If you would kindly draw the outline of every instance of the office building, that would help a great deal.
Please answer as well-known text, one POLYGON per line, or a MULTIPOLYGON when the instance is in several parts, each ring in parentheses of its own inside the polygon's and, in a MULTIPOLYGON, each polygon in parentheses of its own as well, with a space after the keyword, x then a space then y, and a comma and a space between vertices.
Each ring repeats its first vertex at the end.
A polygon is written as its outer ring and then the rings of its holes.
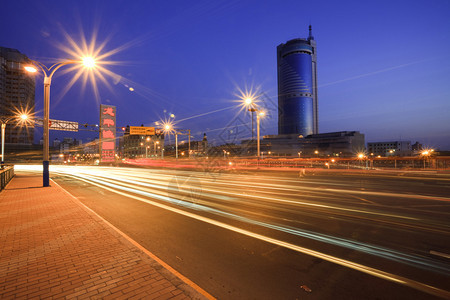
POLYGON ((159 131, 154 135, 144 135, 130 134, 130 126, 126 126, 124 134, 119 140, 119 152, 123 158, 152 158, 161 157, 164 147, 164 134, 159 131))
POLYGON ((367 144, 368 152, 370 155, 386 157, 384 156, 408 156, 412 155, 412 146, 410 141, 392 141, 388 142, 371 142, 367 144))
MULTIPOLYGON (((16 114, 20 111, 28 110, 31 114, 34 113, 35 91, 35 78, 23 69, 29 58, 15 49, 0 47, 0 117, 5 120, 16 114)), ((5 143, 7 148, 16 148, 21 145, 32 145, 34 138, 34 132, 32 128, 22 128, 13 120, 9 120, 5 130, 5 143)))
POLYGON ((318 133, 318 106, 317 83, 317 59, 316 42, 312 36, 311 27, 309 25, 309 35, 307 39, 299 38, 290 40, 285 43, 280 44, 277 48, 278 91, 278 109, 279 113, 278 124, 278 134, 282 135, 287 134, 293 134, 305 136, 318 133))
POLYGON ((357 153, 365 151, 365 136, 357 131, 342 131, 338 132, 334 132, 317 134, 304 137, 293 135, 282 135, 264 136, 264 144, 268 143, 268 147, 273 154, 278 156, 305 157, 326 157, 330 156, 343 157, 349 157, 356 156, 357 153))

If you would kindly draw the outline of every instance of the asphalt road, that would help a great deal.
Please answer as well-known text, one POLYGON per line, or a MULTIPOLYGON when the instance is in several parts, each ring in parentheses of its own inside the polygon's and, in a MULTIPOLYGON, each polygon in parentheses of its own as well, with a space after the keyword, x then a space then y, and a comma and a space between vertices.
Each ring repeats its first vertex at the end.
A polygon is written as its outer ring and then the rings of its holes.
POLYGON ((96 212, 167 263, 217 298, 224 299, 421 299, 450 298, 450 178, 425 175, 392 174, 350 174, 343 172, 330 174, 316 171, 300 172, 206 172, 128 168, 51 166, 51 178, 96 212))

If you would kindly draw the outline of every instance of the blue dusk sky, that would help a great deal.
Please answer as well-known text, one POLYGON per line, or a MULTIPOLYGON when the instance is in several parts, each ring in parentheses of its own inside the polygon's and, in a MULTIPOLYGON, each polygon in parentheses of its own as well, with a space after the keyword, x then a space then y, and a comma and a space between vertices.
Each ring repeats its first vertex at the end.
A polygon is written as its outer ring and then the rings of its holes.
MULTIPOLYGON (((196 141, 206 133, 210 142, 222 145, 227 133, 241 123, 241 138, 251 137, 249 128, 250 116, 239 107, 239 91, 252 91, 262 94, 261 103, 269 112, 262 124, 262 134, 277 134, 277 85, 276 46, 294 38, 307 38, 310 23, 317 43, 318 60, 319 132, 354 130, 365 134, 367 142, 405 140, 444 150, 450 149, 450 0, 410 1, 259 1, 51 1, 2 1, 0 24, 0 46, 18 49, 30 58, 48 65, 62 60, 76 59, 77 47, 83 50, 83 40, 88 47, 94 43, 104 57, 102 67, 109 70, 96 77, 95 85, 82 74, 74 83, 78 71, 66 66, 56 72, 52 82, 50 118, 98 125, 100 103, 117 106, 117 126, 142 125, 150 126, 174 113, 177 128, 191 130, 196 141)), ((36 80, 36 112, 42 117, 43 81, 42 74, 36 80)), ((50 138, 68 136, 83 139, 96 137, 94 132, 66 133, 52 132, 50 138)), ((36 138, 40 139, 43 130, 36 128, 36 138)))

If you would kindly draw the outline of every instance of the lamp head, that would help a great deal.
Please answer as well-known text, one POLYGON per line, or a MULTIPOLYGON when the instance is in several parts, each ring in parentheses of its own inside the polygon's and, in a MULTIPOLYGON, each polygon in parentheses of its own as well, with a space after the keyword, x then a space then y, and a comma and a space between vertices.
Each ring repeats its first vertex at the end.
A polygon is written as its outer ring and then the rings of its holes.
POLYGON ((24 69, 28 72, 32 73, 36 73, 37 71, 37 69, 35 67, 31 66, 25 66, 24 69))

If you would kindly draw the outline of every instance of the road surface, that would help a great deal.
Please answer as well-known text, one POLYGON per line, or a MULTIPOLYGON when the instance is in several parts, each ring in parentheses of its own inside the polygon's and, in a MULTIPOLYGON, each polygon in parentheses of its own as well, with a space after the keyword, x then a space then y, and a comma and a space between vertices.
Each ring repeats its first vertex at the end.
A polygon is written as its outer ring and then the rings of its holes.
POLYGON ((450 178, 425 175, 350 174, 345 171, 331 174, 316 171, 300 172, 249 172, 242 171, 206 172, 154 169, 72 166, 51 166, 51 178, 96 212, 167 263, 217 298, 227 299, 417 299, 450 298, 450 178))

